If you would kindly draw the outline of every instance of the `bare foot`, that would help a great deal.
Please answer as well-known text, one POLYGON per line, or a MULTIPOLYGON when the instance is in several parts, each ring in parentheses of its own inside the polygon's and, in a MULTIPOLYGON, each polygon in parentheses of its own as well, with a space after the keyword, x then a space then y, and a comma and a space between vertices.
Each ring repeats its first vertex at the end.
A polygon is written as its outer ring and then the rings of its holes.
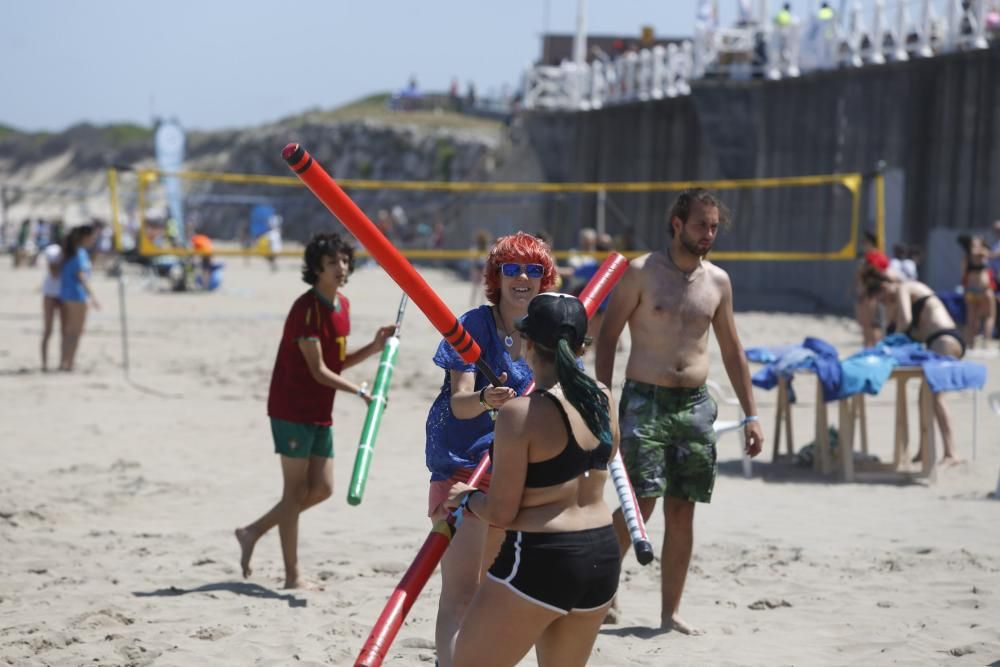
POLYGON ((291 589, 309 591, 322 591, 326 589, 323 586, 307 581, 300 577, 293 580, 286 580, 284 587, 284 589, 291 589))
POLYGON ((661 622, 661 630, 667 632, 676 631, 684 635, 696 636, 704 634, 704 631, 693 627, 688 624, 675 614, 671 619, 663 619, 661 622))
POLYGON ((939 465, 946 466, 953 466, 962 464, 964 461, 956 457, 950 455, 946 455, 940 461, 939 465))
POLYGON ((241 555, 240 562, 244 578, 248 578, 252 573, 252 569, 250 566, 250 562, 256 542, 256 537, 247 529, 238 527, 235 531, 235 536, 241 548, 241 555))

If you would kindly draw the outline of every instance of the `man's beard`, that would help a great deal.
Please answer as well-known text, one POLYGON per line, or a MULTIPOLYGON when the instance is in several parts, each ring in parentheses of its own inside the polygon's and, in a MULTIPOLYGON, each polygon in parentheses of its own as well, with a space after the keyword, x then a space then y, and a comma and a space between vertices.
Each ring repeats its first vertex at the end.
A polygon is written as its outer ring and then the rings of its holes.
POLYGON ((683 246, 688 252, 694 256, 703 258, 712 250, 712 244, 709 244, 707 248, 703 250, 699 247, 698 243, 686 237, 684 233, 681 233, 680 240, 683 246))

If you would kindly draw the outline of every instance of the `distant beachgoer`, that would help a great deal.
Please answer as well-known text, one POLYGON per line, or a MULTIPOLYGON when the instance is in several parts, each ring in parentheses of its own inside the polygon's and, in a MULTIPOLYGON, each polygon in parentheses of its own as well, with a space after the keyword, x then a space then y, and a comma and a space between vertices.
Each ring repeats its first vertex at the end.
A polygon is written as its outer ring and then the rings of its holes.
POLYGON ((282 233, 281 229, 283 222, 281 216, 274 215, 269 222, 269 229, 266 235, 267 243, 267 259, 272 271, 275 272, 278 270, 276 259, 282 250, 282 233))
POLYGON ((73 370, 80 340, 85 324, 89 302, 96 310, 101 308, 89 282, 92 269, 92 265, 88 251, 97 240, 95 227, 85 224, 73 228, 66 237, 62 252, 63 257, 60 275, 60 293, 62 329, 62 354, 59 370, 68 372, 73 370))
MULTIPOLYGON (((868 267, 861 276, 867 292, 871 297, 880 299, 886 307, 889 330, 905 333, 915 341, 924 343, 929 350, 960 360, 965 355, 966 343, 944 304, 930 287, 919 281, 903 281, 896 275, 868 267)), ((934 395, 935 414, 941 432, 944 454, 942 462, 949 463, 958 462, 950 417, 942 392, 934 395)))
POLYGON ((878 314, 879 304, 878 300, 868 295, 864 286, 862 276, 867 268, 873 266, 881 271, 885 271, 889 266, 889 259, 877 248, 877 237, 870 232, 865 232, 862 241, 862 255, 856 270, 854 280, 855 304, 855 317, 862 329, 863 347, 868 348, 874 346, 882 336, 881 328, 878 323, 878 314))
POLYGON ((48 371, 48 345, 54 325, 55 319, 61 310, 60 294, 61 288, 61 276, 63 253, 62 247, 57 243, 51 243, 44 249, 43 254, 45 261, 45 276, 42 289, 43 293, 43 331, 41 343, 41 359, 43 372, 48 371))
POLYGON ((475 254, 470 263, 470 273, 469 278, 471 285, 471 289, 469 305, 471 307, 477 304, 482 294, 482 289, 484 278, 484 272, 490 244, 490 237, 488 232, 481 228, 476 235, 474 244, 472 250, 475 254))
POLYGON ((34 231, 35 223, 30 219, 24 219, 21 224, 18 231, 16 243, 12 259, 14 268, 18 268, 24 263, 32 264, 37 250, 34 239, 34 231))
POLYGON ((904 245, 896 244, 893 250, 893 256, 890 260, 889 269, 896 272, 901 276, 908 280, 916 280, 918 279, 916 262, 910 257, 909 249, 904 245))
POLYGON ((989 265, 990 251, 984 239, 978 236, 960 236, 959 241, 966 252, 962 260, 962 284, 966 307, 965 342, 969 348, 974 348, 978 336, 983 334, 987 341, 992 337, 997 307, 995 295, 997 291, 996 277, 989 265))
POLYGON ((378 328, 371 343, 351 352, 347 351, 347 337, 350 332, 350 302, 339 290, 345 284, 354 267, 354 250, 336 234, 317 234, 304 250, 302 280, 312 287, 294 302, 286 319, 271 380, 267 408, 276 453, 280 455, 284 486, 281 500, 269 511, 252 523, 234 531, 241 550, 241 566, 244 578, 252 573, 250 562, 256 542, 271 528, 278 525, 285 571, 285 588, 301 588, 307 586, 300 574, 297 554, 299 517, 302 512, 330 497, 333 483, 332 407, 337 390, 349 392, 370 403, 372 398, 368 392, 343 376, 342 371, 381 351, 386 340, 395 330, 394 324, 378 328))

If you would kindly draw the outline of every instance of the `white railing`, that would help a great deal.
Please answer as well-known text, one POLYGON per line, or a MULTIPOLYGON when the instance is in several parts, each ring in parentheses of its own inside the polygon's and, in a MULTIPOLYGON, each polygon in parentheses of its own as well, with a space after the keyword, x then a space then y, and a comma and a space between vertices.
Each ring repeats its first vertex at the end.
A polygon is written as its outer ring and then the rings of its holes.
POLYGON ((652 100, 690 94, 690 81, 706 77, 742 79, 751 77, 777 79, 799 76, 803 72, 844 67, 858 67, 930 57, 938 54, 988 47, 989 29, 1000 30, 1000 26, 986 25, 1000 13, 1000 0, 873 0, 867 13, 857 0, 844 16, 821 19, 818 13, 806 18, 786 14, 780 22, 768 15, 768 0, 756 0, 756 12, 748 12, 749 0, 740 0, 742 23, 729 28, 700 22, 691 41, 623 53, 614 59, 606 58, 580 63, 564 61, 560 66, 536 66, 526 69, 523 90, 523 106, 528 109, 587 110, 636 101, 652 100))
POLYGON ((525 108, 563 110, 581 110, 598 109, 608 105, 686 95, 690 93, 690 81, 694 72, 694 48, 690 41, 679 45, 660 46, 626 53, 613 60, 596 59, 588 64, 565 61, 559 66, 537 66, 528 68, 525 73, 523 88, 523 104, 525 108))

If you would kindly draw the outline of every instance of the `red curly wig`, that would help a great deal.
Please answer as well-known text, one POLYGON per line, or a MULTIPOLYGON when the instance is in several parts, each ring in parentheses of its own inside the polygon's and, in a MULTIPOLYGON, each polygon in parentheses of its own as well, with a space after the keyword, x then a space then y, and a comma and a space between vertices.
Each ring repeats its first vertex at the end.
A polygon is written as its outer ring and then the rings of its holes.
POLYGON ((507 262, 532 263, 541 264, 544 268, 544 273, 541 279, 540 292, 550 291, 556 282, 557 272, 548 244, 534 236, 520 231, 515 234, 498 238, 490 250, 484 270, 486 299, 495 306, 498 302, 500 297, 501 272, 500 265, 507 262))

